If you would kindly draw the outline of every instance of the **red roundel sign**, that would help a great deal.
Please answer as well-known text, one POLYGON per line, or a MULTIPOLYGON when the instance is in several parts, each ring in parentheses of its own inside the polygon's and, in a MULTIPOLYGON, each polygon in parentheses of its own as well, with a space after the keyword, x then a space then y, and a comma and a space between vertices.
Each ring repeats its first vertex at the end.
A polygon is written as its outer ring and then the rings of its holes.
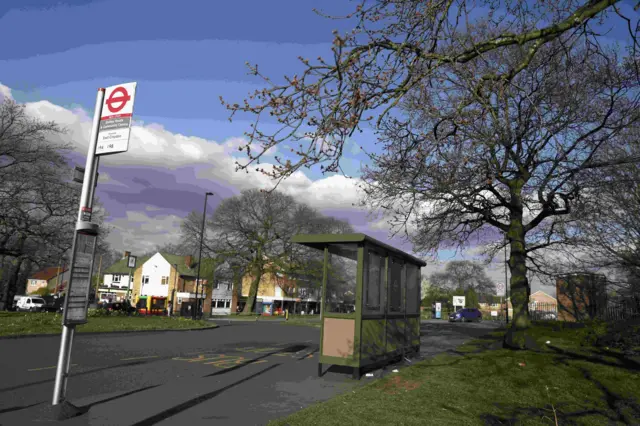
POLYGON ((123 109, 129 100, 131 100, 131 97, 125 88, 121 86, 119 86, 112 91, 108 99, 105 101, 106 105, 110 112, 117 113, 123 109))

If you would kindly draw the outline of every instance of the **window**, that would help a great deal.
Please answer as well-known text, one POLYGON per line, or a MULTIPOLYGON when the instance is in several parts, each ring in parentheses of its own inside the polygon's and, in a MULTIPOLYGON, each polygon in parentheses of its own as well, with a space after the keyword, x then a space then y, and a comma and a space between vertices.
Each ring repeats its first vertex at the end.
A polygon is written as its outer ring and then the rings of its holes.
POLYGON ((364 288, 365 311, 374 312, 381 312, 381 300, 382 288, 384 284, 384 276, 383 276, 385 268, 384 261, 385 258, 373 251, 368 251, 367 274, 367 282, 364 288))
POLYGON ((143 276, 142 278, 142 282, 143 286, 145 284, 149 284, 149 276, 143 276))
POLYGON ((161 279, 161 284, 164 285, 168 285, 169 283, 169 277, 167 276, 163 276, 161 279))
POLYGON ((406 278, 406 312, 409 314, 419 314, 420 296, 420 278, 419 269, 416 265, 410 264, 405 264, 406 278))
POLYGON ((399 313, 403 311, 403 303, 404 271, 403 264, 401 260, 391 257, 390 260, 389 282, 388 311, 394 313, 399 313))
POLYGON ((214 299, 212 305, 213 308, 221 309, 224 308, 229 308, 230 306, 230 302, 229 300, 219 299, 214 299))
POLYGON ((354 312, 356 308, 355 304, 357 272, 357 247, 353 245, 333 244, 329 246, 329 257, 325 311, 336 313, 350 313, 354 312))
POLYGON ((112 282, 115 283, 120 283, 121 281, 121 275, 117 274, 114 274, 112 277, 112 282))

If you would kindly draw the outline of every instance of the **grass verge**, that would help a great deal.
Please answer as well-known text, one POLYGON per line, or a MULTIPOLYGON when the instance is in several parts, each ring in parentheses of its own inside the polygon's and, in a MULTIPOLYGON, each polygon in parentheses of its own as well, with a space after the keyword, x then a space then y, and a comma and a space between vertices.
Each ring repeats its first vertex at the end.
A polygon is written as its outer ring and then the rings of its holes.
POLYGON ((556 322, 535 325, 530 334, 541 344, 541 351, 509 351, 499 347, 504 331, 497 331, 486 337, 461 346, 454 355, 443 355, 421 362, 322 403, 317 404, 283 419, 271 422, 270 426, 297 425, 387 424, 392 425, 504 425, 573 425, 636 424, 634 419, 640 418, 640 358, 627 356, 618 350, 594 347, 587 344, 591 328, 573 329, 556 322))
POLYGON ((212 319, 224 319, 236 321, 254 321, 277 322, 286 325, 302 325, 319 328, 321 323, 319 315, 290 315, 288 320, 285 321, 284 316, 260 316, 253 314, 250 315, 241 314, 237 315, 211 316, 212 319))
MULTIPOLYGON (((177 317, 148 317, 106 316, 104 317, 90 317, 87 324, 77 326, 76 331, 80 333, 93 332, 142 331, 172 329, 170 330, 191 329, 212 328, 216 326, 209 321, 198 321, 177 317)), ((37 334, 50 334, 55 335, 61 333, 61 315, 50 313, 25 313, 4 312, 0 314, 0 336, 13 336, 37 334)))

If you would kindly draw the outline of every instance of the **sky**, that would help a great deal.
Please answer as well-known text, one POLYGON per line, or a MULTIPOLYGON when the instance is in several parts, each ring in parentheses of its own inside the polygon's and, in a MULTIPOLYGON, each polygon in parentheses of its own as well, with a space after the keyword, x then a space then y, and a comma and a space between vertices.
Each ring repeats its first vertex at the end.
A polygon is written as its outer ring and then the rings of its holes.
MULTIPOLYGON (((113 228, 107 240, 118 251, 144 252, 162 244, 178 242, 181 221, 191 210, 202 211, 205 191, 215 192, 207 207, 211 213, 224 198, 236 195, 243 189, 272 187, 273 183, 258 173, 235 172, 235 162, 251 121, 242 118, 229 121, 229 114, 219 101, 220 95, 232 102, 242 102, 250 92, 263 87, 260 80, 247 74, 246 62, 259 64, 262 73, 277 78, 300 70, 299 56, 314 58, 328 55, 333 30, 345 31, 352 28, 347 22, 322 18, 312 11, 315 6, 337 15, 350 11, 356 3, 336 0, 213 1, 117 0, 1 0, 0 5, 0 40, 12 40, 0 48, 0 95, 27 104, 28 113, 40 118, 57 121, 69 130, 64 139, 75 144, 70 161, 84 168, 97 88, 137 81, 133 128, 128 152, 101 158, 96 194, 108 212, 106 222, 113 228)), ((375 136, 366 130, 347 145, 342 167, 352 179, 336 174, 324 176, 317 167, 287 179, 279 189, 329 215, 348 220, 357 231, 411 252, 411 245, 397 238, 391 238, 387 225, 368 217, 367 212, 353 206, 360 198, 356 185, 360 167, 368 161, 358 145, 373 149, 375 136)), ((429 262, 426 272, 441 268, 448 259, 473 259, 473 254, 442 251, 437 262, 429 262)), ((488 273, 497 282, 505 282, 502 262, 489 266, 488 273)), ((286 155, 286 146, 280 146, 264 159, 273 162, 273 155, 286 155)), ((533 290, 555 291, 534 283, 533 290)))

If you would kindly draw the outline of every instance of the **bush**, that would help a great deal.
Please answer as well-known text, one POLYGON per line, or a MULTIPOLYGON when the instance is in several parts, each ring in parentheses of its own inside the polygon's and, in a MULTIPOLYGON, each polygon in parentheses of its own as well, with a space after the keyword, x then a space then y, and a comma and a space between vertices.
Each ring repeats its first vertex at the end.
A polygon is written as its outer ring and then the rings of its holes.
POLYGON ((610 347, 620 349, 624 351, 637 351, 640 347, 640 318, 635 318, 635 319, 608 324, 606 330, 596 335, 594 340, 592 336, 590 336, 596 346, 605 347, 610 347))

